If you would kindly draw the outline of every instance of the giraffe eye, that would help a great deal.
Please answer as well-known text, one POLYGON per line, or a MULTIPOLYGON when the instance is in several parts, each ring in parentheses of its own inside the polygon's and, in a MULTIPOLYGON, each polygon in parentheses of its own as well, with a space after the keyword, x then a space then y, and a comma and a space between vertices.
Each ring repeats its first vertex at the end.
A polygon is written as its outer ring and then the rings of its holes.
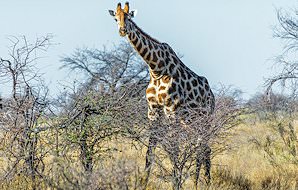
POLYGON ((117 19, 113 19, 116 21, 117 23, 117 19))

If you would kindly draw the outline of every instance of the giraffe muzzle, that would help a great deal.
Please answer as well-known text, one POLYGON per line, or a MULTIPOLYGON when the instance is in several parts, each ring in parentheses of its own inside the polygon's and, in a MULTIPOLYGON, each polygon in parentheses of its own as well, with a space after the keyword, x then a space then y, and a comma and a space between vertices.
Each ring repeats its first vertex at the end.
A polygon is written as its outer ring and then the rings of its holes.
POLYGON ((126 34, 126 29, 124 28, 120 28, 119 31, 120 36, 124 37, 126 34))

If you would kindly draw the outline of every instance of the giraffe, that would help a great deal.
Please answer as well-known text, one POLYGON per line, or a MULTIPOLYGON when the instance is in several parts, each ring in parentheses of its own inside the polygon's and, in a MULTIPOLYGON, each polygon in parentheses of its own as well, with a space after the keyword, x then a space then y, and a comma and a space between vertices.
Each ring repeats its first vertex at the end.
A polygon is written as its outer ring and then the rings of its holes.
MULTIPOLYGON (((147 64, 149 68, 150 77, 150 81, 146 91, 146 97, 148 105, 148 117, 151 122, 156 121, 160 116, 160 109, 168 119, 176 119, 178 110, 183 110, 199 108, 201 107, 205 109, 205 114, 212 114, 214 110, 215 100, 214 96, 206 78, 202 76, 199 76, 187 67, 179 58, 170 46, 166 43, 162 43, 150 36, 137 26, 132 19, 135 15, 135 12, 129 10, 129 3, 126 1, 124 8, 121 7, 121 3, 118 3, 116 10, 117 11, 109 10, 110 15, 114 18, 118 26, 120 36, 124 37, 127 36, 128 40, 133 47, 139 54, 147 64)), ((202 149, 198 152, 196 163, 196 184, 199 177, 199 172, 202 164, 205 164, 205 174, 209 182, 210 178, 210 171, 211 163, 210 158, 211 150, 208 144, 204 144, 202 149), (202 159, 202 154, 204 154, 204 159, 202 159)), ((152 134, 149 138, 149 144, 146 156, 146 162, 145 169, 150 175, 150 170, 153 160, 153 154, 154 150, 157 145, 157 140, 152 134)))

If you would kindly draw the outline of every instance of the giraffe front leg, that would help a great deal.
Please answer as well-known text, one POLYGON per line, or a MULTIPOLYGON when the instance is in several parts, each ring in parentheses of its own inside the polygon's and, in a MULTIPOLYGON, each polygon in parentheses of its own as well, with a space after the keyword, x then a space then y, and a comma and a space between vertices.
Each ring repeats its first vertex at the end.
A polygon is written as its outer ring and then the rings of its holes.
POLYGON ((168 120, 170 124, 179 124, 179 118, 177 116, 176 112, 175 112, 173 107, 175 106, 168 106, 170 107, 165 106, 164 108, 164 112, 166 117, 168 120))
POLYGON ((148 109, 148 117, 150 121, 150 133, 149 137, 148 148, 146 154, 145 173, 146 171, 145 186, 148 184, 149 178, 151 172, 151 168, 154 161, 154 154, 158 141, 158 130, 157 132, 158 127, 152 123, 156 122, 159 116, 158 112, 157 107, 151 105, 148 109))
POLYGON ((197 149, 196 161, 196 165, 195 178, 195 185, 196 189, 198 188, 198 184, 200 173, 201 168, 203 161, 203 153, 201 149, 201 148, 200 146, 198 151, 197 149))
POLYGON ((157 121, 158 117, 159 117, 158 106, 159 105, 155 105, 155 104, 153 105, 149 105, 148 108, 148 117, 151 122, 157 121))
POLYGON ((154 130, 150 132, 149 142, 148 144, 148 148, 146 154, 146 159, 145 170, 148 174, 148 176, 150 175, 151 167, 153 163, 154 159, 154 155, 155 149, 157 145, 158 139, 157 140, 157 135, 155 131, 156 130, 154 130))
POLYGON ((155 155, 154 156, 158 140, 156 134, 155 135, 155 130, 151 130, 149 139, 148 148, 146 154, 145 172, 146 177, 145 175, 144 189, 146 189, 147 185, 149 181, 149 178, 151 173, 151 169, 154 161, 155 155))

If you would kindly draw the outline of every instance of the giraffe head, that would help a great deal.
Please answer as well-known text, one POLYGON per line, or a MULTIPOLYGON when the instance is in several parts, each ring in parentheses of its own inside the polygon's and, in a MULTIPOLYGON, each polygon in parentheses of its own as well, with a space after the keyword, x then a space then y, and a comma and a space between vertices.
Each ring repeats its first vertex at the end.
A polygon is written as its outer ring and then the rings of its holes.
POLYGON ((135 16, 135 11, 133 11, 129 12, 129 4, 130 3, 126 2, 123 10, 121 7, 121 3, 118 3, 116 10, 117 11, 109 10, 110 15, 114 17, 114 18, 117 23, 119 29, 119 33, 122 37, 126 36, 127 32, 127 21, 135 16))

